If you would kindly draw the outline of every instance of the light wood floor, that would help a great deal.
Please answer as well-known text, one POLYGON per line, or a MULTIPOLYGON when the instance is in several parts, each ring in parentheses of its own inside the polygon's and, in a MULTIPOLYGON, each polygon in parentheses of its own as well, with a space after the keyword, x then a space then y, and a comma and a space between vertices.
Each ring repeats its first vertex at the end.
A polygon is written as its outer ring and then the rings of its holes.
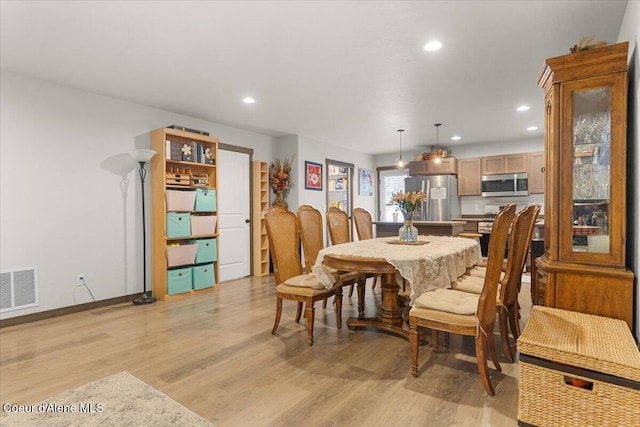
MULTIPOLYGON (((421 377, 411 378, 408 341, 393 335, 371 330, 336 329, 333 304, 323 310, 320 303, 316 304, 315 344, 307 347, 305 325, 294 323, 295 305, 285 300, 280 328, 275 336, 270 333, 274 317, 275 295, 272 276, 265 278, 248 278, 224 283, 209 293, 168 303, 162 302, 146 306, 118 305, 2 329, 0 333, 0 403, 35 403, 61 392, 121 371, 126 370, 220 427, 237 426, 510 426, 516 425, 518 390, 518 365, 504 362, 502 374, 491 369, 496 391, 496 397, 486 396, 477 373, 472 340, 451 335, 451 347, 448 353, 432 353, 428 345, 420 348, 421 377)), ((367 315, 373 315, 379 304, 379 293, 373 294, 367 285, 367 315)), ((345 296, 342 321, 356 313, 356 293, 351 299, 345 296)), ((530 308, 529 286, 523 285, 521 296, 523 308, 523 327, 530 308)))

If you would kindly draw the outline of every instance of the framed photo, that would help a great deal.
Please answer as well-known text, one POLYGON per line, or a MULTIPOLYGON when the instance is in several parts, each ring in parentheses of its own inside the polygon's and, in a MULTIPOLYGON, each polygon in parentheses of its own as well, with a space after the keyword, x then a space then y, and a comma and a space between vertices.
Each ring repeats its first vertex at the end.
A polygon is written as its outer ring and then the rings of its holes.
POLYGON ((373 182, 372 171, 367 169, 362 169, 362 167, 359 171, 359 196, 372 196, 373 192, 373 182))
POLYGON ((322 178, 323 180, 322 169, 322 164, 312 162, 308 161, 305 161, 305 189, 315 190, 322 191, 323 187, 322 178))

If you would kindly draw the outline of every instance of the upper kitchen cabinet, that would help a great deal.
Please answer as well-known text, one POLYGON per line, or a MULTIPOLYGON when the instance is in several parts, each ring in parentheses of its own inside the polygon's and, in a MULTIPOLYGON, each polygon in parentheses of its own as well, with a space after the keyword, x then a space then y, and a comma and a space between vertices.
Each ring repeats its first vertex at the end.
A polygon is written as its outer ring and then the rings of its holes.
POLYGON ((470 158, 468 159, 462 159, 458 160, 458 196, 481 196, 481 158, 470 158))
POLYGON ((516 154, 500 155, 494 156, 482 157, 482 175, 486 175, 510 173, 518 173, 527 172, 527 154, 523 153, 518 153, 516 154))
POLYGON ((532 153, 528 153, 527 158, 527 166, 526 170, 528 178, 528 185, 529 193, 533 194, 538 193, 540 194, 544 193, 544 179, 545 165, 544 152, 534 152, 532 153))
POLYGON ((458 190, 459 196, 480 196, 482 175, 489 175, 509 173, 519 173, 526 172, 528 177, 528 190, 530 194, 540 193, 544 193, 544 152, 533 152, 531 153, 522 153, 463 159, 457 159, 458 169, 458 190))
POLYGON ((457 163, 455 158, 450 157, 439 159, 432 159, 409 162, 409 176, 432 175, 438 175, 457 174, 457 163))
POLYGON ((544 305, 626 320, 631 328, 633 308, 633 273, 625 268, 626 222, 626 129, 628 84, 627 69, 628 42, 548 59, 540 73, 538 83, 545 91, 545 178, 547 186, 545 194, 545 254, 538 259, 539 282, 544 286, 544 305))

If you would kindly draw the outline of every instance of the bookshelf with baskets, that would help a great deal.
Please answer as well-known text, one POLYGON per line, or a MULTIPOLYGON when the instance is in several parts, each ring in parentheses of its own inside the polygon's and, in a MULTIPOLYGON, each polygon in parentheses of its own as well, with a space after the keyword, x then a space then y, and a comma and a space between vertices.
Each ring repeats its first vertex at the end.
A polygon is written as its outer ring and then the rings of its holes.
POLYGON ((252 230, 253 236, 253 276, 265 276, 269 274, 269 246, 264 217, 265 212, 269 207, 269 170, 267 162, 261 161, 253 161, 252 179, 253 181, 252 213, 254 226, 252 230))
POLYGON ((160 300, 169 300, 208 291, 213 288, 219 276, 218 257, 217 190, 217 174, 218 140, 213 137, 183 130, 162 127, 151 132, 150 148, 158 153, 151 159, 151 271, 153 295, 160 300))

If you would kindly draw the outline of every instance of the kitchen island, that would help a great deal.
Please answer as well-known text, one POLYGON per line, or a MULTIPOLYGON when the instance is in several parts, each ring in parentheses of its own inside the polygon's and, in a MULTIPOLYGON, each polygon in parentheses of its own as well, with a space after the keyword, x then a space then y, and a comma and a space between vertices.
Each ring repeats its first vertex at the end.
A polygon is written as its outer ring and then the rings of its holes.
MULTIPOLYGON (((413 225, 418 229, 418 235, 433 235, 458 236, 464 229, 465 222, 461 221, 413 221, 413 225)), ((386 237, 397 236, 399 228, 404 224, 401 222, 384 222, 376 221, 372 223, 376 226, 376 237, 386 237)))

